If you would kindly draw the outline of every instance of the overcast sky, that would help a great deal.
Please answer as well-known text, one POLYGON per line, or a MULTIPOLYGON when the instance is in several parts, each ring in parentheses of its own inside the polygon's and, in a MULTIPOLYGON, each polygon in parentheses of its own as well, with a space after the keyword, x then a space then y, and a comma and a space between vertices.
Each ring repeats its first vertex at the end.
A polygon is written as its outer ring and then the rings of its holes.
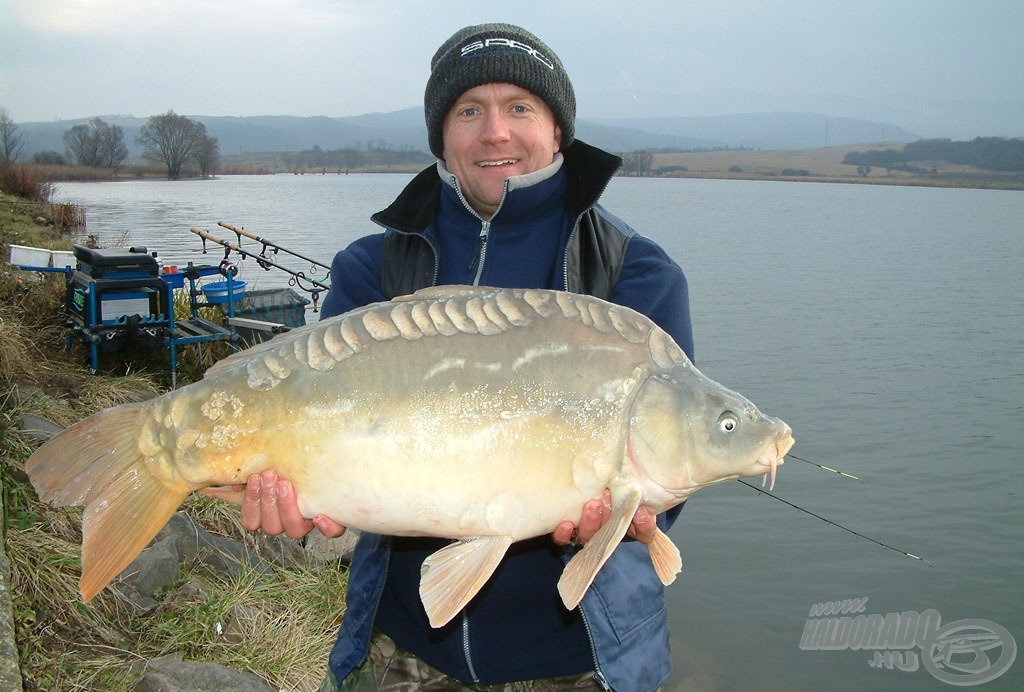
POLYGON ((352 115, 420 106, 430 58, 438 45, 460 26, 487 21, 510 21, 533 31, 560 55, 574 81, 581 118, 658 115, 713 115, 739 112, 804 111, 890 122, 925 136, 1024 135, 1024 0, 664 0, 551 0, 502 3, 456 0, 394 2, 345 0, 0 0, 0 103, 16 122, 127 114, 144 117, 172 110, 184 115, 352 115))

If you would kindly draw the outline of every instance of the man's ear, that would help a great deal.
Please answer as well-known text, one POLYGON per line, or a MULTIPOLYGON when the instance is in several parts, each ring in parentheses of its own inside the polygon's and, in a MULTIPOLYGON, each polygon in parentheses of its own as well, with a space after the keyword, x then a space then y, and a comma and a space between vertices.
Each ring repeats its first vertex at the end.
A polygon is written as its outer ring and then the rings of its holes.
POLYGON ((554 152, 559 152, 561 149, 562 135, 562 131, 559 125, 556 124, 554 130, 554 135, 555 143, 554 152))

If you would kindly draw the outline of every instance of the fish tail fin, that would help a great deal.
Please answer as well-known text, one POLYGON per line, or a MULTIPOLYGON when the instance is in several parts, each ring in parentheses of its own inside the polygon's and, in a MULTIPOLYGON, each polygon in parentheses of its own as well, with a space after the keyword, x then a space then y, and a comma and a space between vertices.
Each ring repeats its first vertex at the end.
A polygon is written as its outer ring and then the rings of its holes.
POLYGON ((155 476, 139 449, 138 442, 142 424, 151 411, 149 402, 141 402, 105 410, 70 427, 39 448, 26 463, 26 470, 41 499, 56 505, 84 505, 81 595, 85 601, 90 600, 138 555, 165 524, 193 488, 185 481, 174 483, 155 476))

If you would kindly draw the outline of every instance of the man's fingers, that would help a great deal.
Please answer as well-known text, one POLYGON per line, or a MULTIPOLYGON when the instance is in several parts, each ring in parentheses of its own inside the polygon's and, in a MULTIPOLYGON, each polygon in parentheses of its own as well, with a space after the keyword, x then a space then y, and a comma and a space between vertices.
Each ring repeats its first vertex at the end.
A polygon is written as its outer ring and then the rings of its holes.
POLYGON ((346 532, 346 527, 323 515, 318 515, 312 520, 312 524, 325 536, 329 538, 338 538, 346 532))
POLYGON ((237 485, 219 486, 212 486, 200 489, 201 493, 212 497, 230 502, 237 505, 242 505, 245 497, 246 485, 242 484, 237 485))
POLYGON ((253 531, 257 530, 261 528, 261 512, 260 501, 261 481, 260 476, 254 474, 248 478, 245 488, 241 509, 241 521, 242 525, 246 530, 253 531))
POLYGON ((314 523, 303 516, 298 508, 297 499, 290 481, 282 480, 277 487, 277 502, 278 516, 285 534, 294 539, 302 538, 312 530, 314 523))
POLYGON ((643 507, 638 509, 631 523, 628 534, 638 541, 645 543, 650 543, 655 537, 657 530, 657 525, 655 516, 651 514, 649 510, 643 507))
POLYGON ((576 527, 571 521, 562 521, 555 529, 552 534, 553 541, 559 545, 568 545, 573 539, 576 527))
POLYGON ((605 519, 604 505, 602 501, 598 500, 591 500, 585 504, 578 528, 578 533, 577 538, 579 542, 585 543, 591 539, 601 527, 605 519))
POLYGON ((285 531, 278 505, 278 477, 275 471, 267 470, 260 474, 258 498, 260 523, 258 527, 268 535, 278 535, 285 531))

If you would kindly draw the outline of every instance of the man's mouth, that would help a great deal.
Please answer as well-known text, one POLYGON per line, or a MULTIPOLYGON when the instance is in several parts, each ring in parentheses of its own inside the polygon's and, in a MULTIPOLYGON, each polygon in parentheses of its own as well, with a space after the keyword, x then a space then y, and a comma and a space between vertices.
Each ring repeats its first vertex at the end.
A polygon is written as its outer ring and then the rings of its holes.
POLYGON ((511 165, 514 165, 519 161, 515 159, 502 159, 504 160, 488 161, 484 161, 476 163, 480 167, 491 167, 511 165))

